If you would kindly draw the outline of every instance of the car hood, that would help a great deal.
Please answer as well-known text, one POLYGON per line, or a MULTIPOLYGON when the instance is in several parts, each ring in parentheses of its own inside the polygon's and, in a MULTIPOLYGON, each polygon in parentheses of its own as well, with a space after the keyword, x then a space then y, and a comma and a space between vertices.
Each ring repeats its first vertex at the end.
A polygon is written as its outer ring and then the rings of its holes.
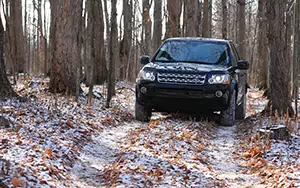
POLYGON ((227 66, 217 65, 209 65, 205 64, 189 63, 184 62, 168 63, 156 62, 154 63, 152 62, 146 65, 145 65, 144 69, 154 69, 159 72, 201 72, 220 73, 226 73, 228 72, 228 68, 227 66))

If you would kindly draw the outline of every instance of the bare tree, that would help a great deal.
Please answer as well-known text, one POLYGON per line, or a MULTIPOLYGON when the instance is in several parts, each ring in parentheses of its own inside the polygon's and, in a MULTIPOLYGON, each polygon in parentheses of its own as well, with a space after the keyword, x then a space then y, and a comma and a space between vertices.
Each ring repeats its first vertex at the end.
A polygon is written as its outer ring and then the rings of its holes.
POLYGON ((110 45, 110 57, 108 73, 108 91, 107 96, 106 107, 108 107, 110 106, 110 102, 112 98, 112 97, 115 93, 115 67, 117 59, 118 53, 118 51, 116 51, 118 43, 118 37, 117 20, 117 10, 116 8, 117 0, 111 0, 111 7, 112 5, 111 12, 111 20, 110 18, 111 24, 111 29, 109 47, 110 45))
POLYGON ((153 41, 153 49, 157 49, 160 45, 161 44, 162 32, 162 0, 155 0, 154 9, 154 24, 153 41))
POLYGON ((213 26, 212 21, 213 13, 212 9, 213 11, 213 0, 209 0, 208 13, 209 17, 208 15, 208 26, 209 36, 211 39, 213 32, 213 26))
POLYGON ((203 11, 203 22, 202 37, 209 37, 209 0, 204 0, 203 11))
POLYGON ((86 74, 87 81, 87 85, 94 84, 103 84, 107 77, 107 73, 104 49, 104 24, 103 9, 101 1, 89 0, 86 3, 87 25, 87 27, 85 30, 85 36, 86 40, 84 40, 85 46, 85 66, 87 69, 86 74), (93 74, 93 76, 90 75, 93 74))
POLYGON ((187 12, 186 10, 186 31, 185 35, 188 37, 196 37, 197 35, 197 30, 198 32, 197 25, 194 23, 197 23, 197 19, 198 5, 199 2, 195 0, 185 0, 186 8, 187 12))
POLYGON ((143 21, 143 29, 142 34, 143 44, 143 53, 146 54, 152 54, 152 45, 151 41, 152 29, 152 22, 150 14, 150 10, 152 2, 152 0, 143 0, 143 15, 142 13, 143 21))
POLYGON ((0 25, 0 86, 1 84, 0 91, 0 99, 3 98, 11 97, 16 96, 16 94, 13 90, 9 81, 7 77, 5 64, 4 63, 3 53, 4 51, 4 30, 3 25, 1 20, 0 19, 1 24, 0 25))
POLYGON ((245 57, 245 0, 238 0, 237 2, 239 6, 238 21, 239 25, 238 36, 238 46, 239 54, 243 60, 245 57))
POLYGON ((227 5, 227 0, 222 0, 222 37, 223 39, 227 39, 227 18, 228 20, 227 16, 228 12, 227 5))
POLYGON ((67 91, 71 94, 75 94, 76 90, 76 77, 77 67, 81 65, 81 55, 80 57, 81 46, 80 37, 82 17, 82 0, 75 0, 57 1, 51 0, 51 14, 53 18, 51 24, 52 29, 51 33, 51 61, 50 90, 56 92, 63 92, 67 91))
POLYGON ((298 103, 299 91, 298 93, 299 87, 299 69, 300 55, 299 51, 300 27, 300 2, 299 0, 295 0, 294 9, 294 20, 293 43, 293 81, 293 94, 295 98, 296 110, 296 116, 298 113, 298 103))
POLYGON ((132 11, 132 0, 123 0, 123 13, 124 21, 123 38, 120 44, 120 57, 122 64, 120 68, 120 78, 123 79, 130 80, 132 81, 134 76, 132 75, 132 71, 133 65, 130 60, 132 50, 132 22, 133 18, 132 11))
POLYGON ((269 65, 270 73, 270 97, 269 110, 270 108, 272 113, 278 112, 280 116, 287 112, 291 115, 293 114, 293 110, 291 106, 290 86, 291 76, 290 68, 290 64, 287 60, 288 55, 286 50, 287 46, 285 35, 285 17, 286 5, 287 5, 285 0, 266 0, 266 15, 268 22, 267 34, 269 46, 270 58, 270 67, 269 65))
POLYGON ((267 85, 268 79, 268 56, 266 55, 268 52, 267 42, 266 37, 266 26, 267 24, 265 15, 265 11, 266 7, 265 6, 266 0, 259 0, 258 9, 258 13, 257 17, 259 26, 258 27, 258 43, 257 52, 258 56, 257 61, 260 63, 257 63, 257 78, 258 87, 262 89, 266 89, 268 84, 267 85))
POLYGON ((202 30, 202 23, 203 25, 202 21, 203 22, 202 18, 203 4, 202 2, 198 1, 198 5, 196 6, 198 6, 197 17, 196 24, 197 22, 197 36, 201 36, 202 30))
POLYGON ((16 73, 23 72, 24 68, 25 61, 24 56, 24 39, 22 18, 22 4, 21 0, 9 0, 7 3, 7 7, 9 4, 9 8, 10 14, 9 18, 7 21, 6 27, 8 32, 9 40, 9 52, 11 63, 13 67, 13 71, 16 73))
POLYGON ((166 37, 177 37, 181 36, 180 20, 180 16, 182 11, 181 2, 181 0, 168 0, 167 3, 168 16, 168 20, 166 30, 166 37))

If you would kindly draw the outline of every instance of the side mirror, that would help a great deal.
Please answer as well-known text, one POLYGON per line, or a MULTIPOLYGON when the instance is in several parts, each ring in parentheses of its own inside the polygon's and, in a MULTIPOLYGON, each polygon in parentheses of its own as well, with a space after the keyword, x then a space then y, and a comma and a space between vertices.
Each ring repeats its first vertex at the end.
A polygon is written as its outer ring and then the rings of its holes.
POLYGON ((240 60, 239 62, 238 60, 238 64, 237 68, 241 70, 248 70, 249 68, 249 62, 248 61, 240 60))
POLYGON ((142 65, 146 65, 146 64, 150 63, 150 57, 148 56, 141 56, 140 61, 140 62, 142 65))

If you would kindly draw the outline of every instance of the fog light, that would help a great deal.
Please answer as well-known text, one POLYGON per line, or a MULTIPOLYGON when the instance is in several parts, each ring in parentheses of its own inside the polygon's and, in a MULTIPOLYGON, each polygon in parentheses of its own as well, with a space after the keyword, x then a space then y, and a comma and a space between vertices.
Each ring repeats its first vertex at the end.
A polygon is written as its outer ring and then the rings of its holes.
POLYGON ((218 91, 214 94, 217 95, 215 96, 219 98, 223 96, 223 95, 222 91, 218 91))
POLYGON ((140 91, 142 91, 140 92, 144 94, 147 93, 147 88, 145 87, 141 87, 140 91))

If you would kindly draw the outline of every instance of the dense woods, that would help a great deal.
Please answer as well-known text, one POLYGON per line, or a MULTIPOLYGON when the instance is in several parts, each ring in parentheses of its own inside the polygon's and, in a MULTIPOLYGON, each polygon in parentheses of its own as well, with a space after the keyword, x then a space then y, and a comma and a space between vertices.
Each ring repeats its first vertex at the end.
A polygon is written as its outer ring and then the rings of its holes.
MULTIPOLYGON (((104 1, 86 0, 67 1, 37 0, 5 0, 3 4, 4 16, 4 41, 3 45, 4 53, 2 67, 6 66, 6 71, 1 67, 2 75, 6 72, 16 80, 19 74, 50 76, 50 90, 54 92, 65 92, 75 95, 80 93, 80 82, 89 85, 108 83, 108 99, 115 94, 114 87, 116 81, 124 80, 133 82, 140 68, 139 57, 144 54, 153 55, 161 42, 170 37, 203 37, 222 38, 231 40, 236 44, 241 58, 249 61, 251 66, 249 73, 249 84, 253 87, 267 89, 271 100, 270 104, 274 108, 268 108, 279 113, 285 113, 287 108, 291 109, 292 93, 297 96, 298 81, 299 45, 299 25, 298 6, 299 2, 286 0, 279 1, 215 0, 171 0, 144 0, 140 1, 126 0, 104 1)), ((5 75, 1 76, 3 88, 10 88, 5 75)), ((12 93, 6 91, 0 93, 12 93)))
POLYGON ((0 188, 5 187, 300 187, 300 130, 298 106, 299 101, 300 41, 300 0, 0 0, 0 188), (185 37, 214 38, 205 40, 171 39, 170 51, 160 48, 153 63, 149 62, 164 41, 174 37, 185 37), (175 107, 187 106, 186 112, 192 111, 192 105, 199 107, 195 114, 174 110, 166 110, 169 104, 175 107), (197 57, 184 60, 173 56, 195 56, 201 50, 207 50, 203 61, 197 57), (139 98, 155 101, 150 92, 157 94, 158 103, 148 104, 139 98), (160 104, 167 113, 162 113, 156 109, 160 104), (208 58, 214 58, 220 56, 214 63, 208 63, 208 58), (195 41, 202 44, 197 47, 193 46, 195 41), (214 39, 225 39, 231 42, 214 39), (217 105, 221 108, 210 108, 217 105))

